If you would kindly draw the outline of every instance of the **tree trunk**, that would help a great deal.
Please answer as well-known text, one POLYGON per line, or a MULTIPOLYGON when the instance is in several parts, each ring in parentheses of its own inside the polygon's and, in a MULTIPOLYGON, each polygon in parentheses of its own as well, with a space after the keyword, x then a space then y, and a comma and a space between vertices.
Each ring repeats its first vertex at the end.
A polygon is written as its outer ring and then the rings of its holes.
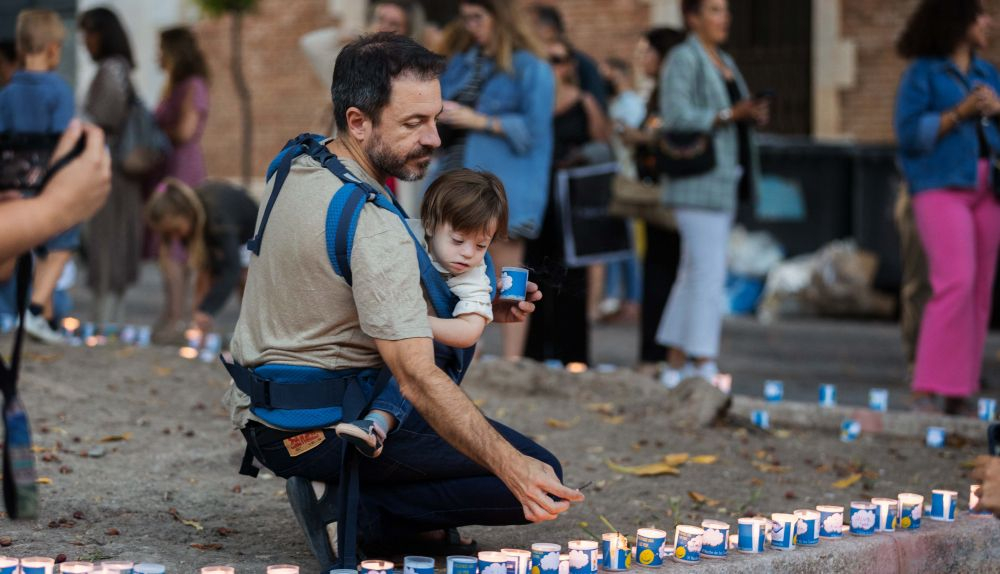
POLYGON ((243 13, 238 11, 233 13, 231 24, 231 72, 240 107, 241 136, 240 140, 241 158, 241 174, 243 185, 249 188, 252 171, 253 131, 251 95, 245 78, 243 66, 242 35, 243 13))

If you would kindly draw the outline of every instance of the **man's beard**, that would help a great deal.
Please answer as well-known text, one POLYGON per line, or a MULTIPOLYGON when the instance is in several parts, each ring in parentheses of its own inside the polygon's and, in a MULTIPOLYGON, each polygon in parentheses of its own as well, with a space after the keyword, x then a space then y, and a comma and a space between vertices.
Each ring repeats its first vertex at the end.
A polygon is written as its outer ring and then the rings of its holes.
POLYGON ((422 146, 403 156, 395 155, 383 139, 376 133, 366 151, 373 167, 380 171, 403 181, 415 181, 424 177, 429 166, 429 161, 421 167, 411 168, 406 164, 415 159, 425 158, 429 160, 433 152, 433 148, 428 146, 422 146))

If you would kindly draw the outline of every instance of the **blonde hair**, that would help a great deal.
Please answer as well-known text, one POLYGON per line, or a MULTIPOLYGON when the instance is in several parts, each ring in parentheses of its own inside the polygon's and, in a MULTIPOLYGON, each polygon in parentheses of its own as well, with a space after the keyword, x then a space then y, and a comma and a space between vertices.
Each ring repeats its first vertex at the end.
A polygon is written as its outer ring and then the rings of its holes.
POLYGON ((51 10, 35 9, 22 10, 18 15, 16 26, 16 48, 19 58, 39 53, 47 49, 53 43, 61 45, 65 38, 66 33, 65 28, 57 13, 51 10))
MULTIPOLYGON (((191 225, 191 235, 183 240, 189 252, 188 265, 195 270, 207 269, 209 264, 205 242, 207 219, 205 208, 202 201, 193 189, 178 179, 170 177, 163 180, 158 186, 145 207, 145 217, 149 225, 156 230, 167 218, 178 216, 187 219, 191 225)), ((161 250, 166 249, 169 238, 162 235, 161 250)))
MULTIPOLYGON (((509 0, 461 0, 460 4, 468 4, 478 6, 490 13, 494 21, 493 36, 487 49, 492 55, 499 69, 508 73, 513 73, 513 54, 519 50, 526 50, 543 59, 545 58, 545 51, 535 34, 525 21, 520 10, 516 10, 514 3, 509 0)), ((465 30, 464 26, 457 26, 450 31, 455 34, 446 41, 447 57, 468 50, 474 43, 473 37, 465 30)))

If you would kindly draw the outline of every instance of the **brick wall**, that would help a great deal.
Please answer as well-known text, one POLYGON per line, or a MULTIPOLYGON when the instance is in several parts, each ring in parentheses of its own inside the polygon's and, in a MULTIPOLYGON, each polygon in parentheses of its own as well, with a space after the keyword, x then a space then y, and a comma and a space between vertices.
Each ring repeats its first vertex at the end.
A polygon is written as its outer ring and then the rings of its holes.
POLYGON ((568 35, 577 48, 600 60, 610 56, 616 56, 631 61, 638 38, 649 27, 650 15, 650 7, 647 0, 550 0, 545 3, 557 6, 564 15, 568 35))
MULTIPOLYGON (((895 43, 908 17, 918 4, 918 0, 842 0, 842 35, 855 41, 857 45, 857 85, 841 93, 841 114, 844 134, 862 141, 893 141, 892 124, 894 100, 898 83, 907 63, 895 54, 895 43)), ((983 56, 995 64, 1000 63, 1000 35, 995 33, 990 48, 983 56)), ((994 14, 1000 15, 1000 0, 986 0, 987 8, 994 14)))

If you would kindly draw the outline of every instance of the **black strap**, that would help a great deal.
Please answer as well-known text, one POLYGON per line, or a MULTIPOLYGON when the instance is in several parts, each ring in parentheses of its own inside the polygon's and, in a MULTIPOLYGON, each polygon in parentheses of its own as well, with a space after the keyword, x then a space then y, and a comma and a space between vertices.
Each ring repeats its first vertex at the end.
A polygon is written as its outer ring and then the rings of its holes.
POLYGON ((21 359, 24 336, 25 315, 28 304, 28 293, 32 275, 32 258, 29 252, 20 256, 16 265, 16 301, 18 321, 18 326, 16 330, 12 354, 9 366, 0 356, 0 390, 5 402, 13 400, 17 395, 17 385, 21 359))

